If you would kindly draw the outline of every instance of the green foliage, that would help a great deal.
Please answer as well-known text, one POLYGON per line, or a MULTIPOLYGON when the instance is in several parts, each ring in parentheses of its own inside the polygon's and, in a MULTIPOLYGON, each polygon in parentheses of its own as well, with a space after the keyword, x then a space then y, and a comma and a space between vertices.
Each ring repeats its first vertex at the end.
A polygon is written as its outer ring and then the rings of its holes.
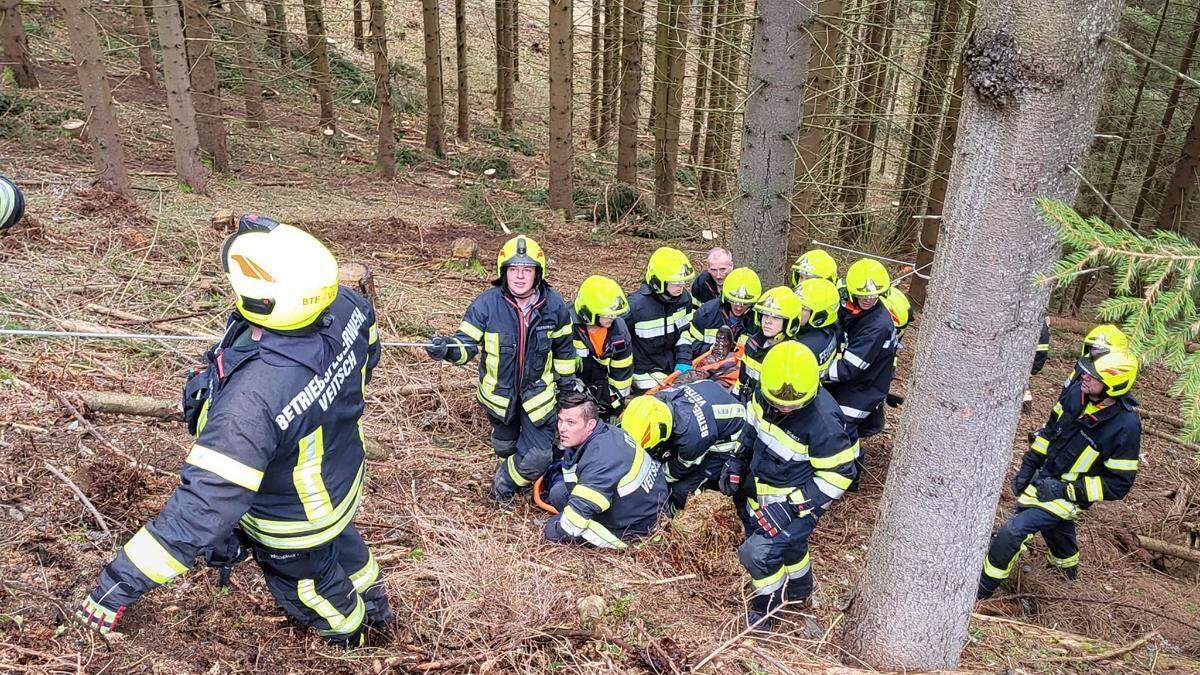
POLYGON ((1200 351, 1188 353, 1187 344, 1200 336, 1200 247, 1179 234, 1158 230, 1146 237, 1126 228, 1115 229, 1096 216, 1084 217, 1065 203, 1040 198, 1037 203, 1043 217, 1057 228, 1064 247, 1064 254, 1047 281, 1064 287, 1082 273, 1099 267, 1111 269, 1113 277, 1112 296, 1101 302, 1098 308, 1099 320, 1120 324, 1130 337, 1134 349, 1145 364, 1157 362, 1177 373, 1178 377, 1169 393, 1180 400, 1183 416, 1187 423, 1186 440, 1200 440, 1200 351))
POLYGON ((423 153, 419 150, 405 145, 398 145, 394 157, 397 165, 412 168, 423 164, 427 159, 423 153))
POLYGON ((511 164, 507 158, 499 154, 460 154, 453 159, 452 164, 457 169, 482 175, 489 169, 494 170, 494 174, 488 177, 500 180, 510 179, 514 175, 511 164))
POLYGON ((594 223, 610 223, 619 221, 638 210, 640 201, 637 189, 625 183, 615 182, 600 189, 576 188, 572 196, 577 208, 589 214, 594 223))
POLYGON ((461 216, 472 222, 489 227, 497 231, 502 230, 501 222, 513 232, 528 233, 536 232, 543 224, 537 220, 528 206, 507 196, 500 196, 492 194, 486 185, 478 184, 469 188, 464 195, 459 210, 461 216))
POLYGON ((34 107, 33 102, 17 93, 9 91, 0 90, 0 138, 8 137, 13 134, 19 125, 19 118, 25 111, 34 107))
POLYGON ((513 150, 527 156, 533 156, 537 152, 532 142, 511 132, 505 132, 496 127, 486 126, 477 126, 473 131, 473 137, 500 147, 513 150))

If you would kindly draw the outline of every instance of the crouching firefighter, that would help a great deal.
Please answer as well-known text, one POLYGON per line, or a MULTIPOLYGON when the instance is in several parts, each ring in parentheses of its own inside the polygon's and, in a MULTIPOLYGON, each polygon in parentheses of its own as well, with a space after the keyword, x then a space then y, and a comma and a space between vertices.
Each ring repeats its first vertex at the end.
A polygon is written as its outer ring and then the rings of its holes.
POLYGON ((494 474, 489 493, 493 500, 506 505, 544 473, 552 460, 557 398, 575 388, 576 359, 571 337, 573 328, 570 310, 561 296, 546 283, 546 258, 540 246, 532 238, 517 236, 504 243, 497 255, 497 279, 468 308, 454 337, 433 337, 426 349, 430 357, 462 365, 481 352, 477 397, 492 424, 491 445, 501 461, 494 474))
POLYGON ((702 489, 718 490, 720 474, 736 444, 744 423, 745 406, 715 380, 702 380, 638 397, 631 401, 621 420, 621 427, 656 460, 664 463, 666 481, 670 490, 670 512, 673 516, 685 507, 688 497, 702 489))
POLYGON ((772 348, 762 362, 759 387, 748 404, 746 425, 740 435, 740 446, 727 463, 721 478, 722 491, 732 496, 744 489, 752 530, 738 549, 739 560, 750 574, 753 592, 747 617, 748 625, 773 623, 772 611, 784 603, 807 603, 814 585, 807 542, 819 518, 844 492, 855 476, 854 460, 858 452, 858 443, 847 434, 837 402, 819 383, 819 365, 809 348, 790 339, 772 348))
POLYGON ((562 398, 557 424, 560 440, 565 449, 561 480, 551 489, 549 503, 560 512, 548 519, 543 533, 547 540, 560 543, 589 544, 598 548, 625 549, 629 542, 649 534, 656 526, 667 498, 668 491, 661 465, 651 457, 623 430, 598 419, 596 404, 584 393, 572 392, 562 398))
POLYGON ((1141 427, 1130 392, 1140 367, 1137 358, 1125 350, 1112 350, 1094 359, 1086 356, 1078 359, 1079 377, 1063 393, 1046 426, 1036 434, 1011 485, 1018 500, 1016 511, 993 536, 978 585, 978 598, 987 598, 1008 578, 1017 559, 1033 536, 1040 532, 1047 546, 1047 561, 1069 580, 1076 579, 1079 557, 1075 520, 1098 501, 1123 499, 1132 486, 1138 469, 1141 427))
POLYGON ((577 358, 576 366, 579 379, 584 389, 598 404, 600 417, 606 420, 617 416, 630 392, 633 368, 632 345, 626 323, 622 317, 629 310, 626 296, 616 281, 606 277, 594 275, 584 281, 574 302, 573 329, 573 345, 577 358))
POLYGON ((308 233, 261 216, 246 215, 224 246, 221 262, 235 293, 237 311, 229 318, 223 338, 207 355, 208 369, 190 379, 184 391, 184 416, 196 440, 186 459, 179 486, 158 515, 135 534, 101 573, 98 584, 74 615, 104 633, 112 629, 126 609, 148 591, 187 571, 198 554, 228 567, 245 555, 247 548, 263 572, 269 590, 283 610, 336 645, 361 645, 365 626, 383 626, 393 618, 379 575, 380 568, 352 523, 362 496, 365 467, 361 418, 364 411, 364 389, 380 356, 375 314, 367 300, 348 288, 338 288, 338 265, 326 247, 308 233))

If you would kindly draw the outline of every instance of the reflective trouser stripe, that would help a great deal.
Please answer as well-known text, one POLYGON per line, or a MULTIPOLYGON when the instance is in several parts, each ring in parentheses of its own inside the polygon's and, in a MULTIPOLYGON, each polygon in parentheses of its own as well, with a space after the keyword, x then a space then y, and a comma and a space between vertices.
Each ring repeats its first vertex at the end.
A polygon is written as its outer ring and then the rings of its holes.
POLYGON ((667 374, 657 371, 649 373, 633 373, 633 383, 640 389, 649 389, 655 387, 667 378, 667 374))
POLYGON ((1015 562, 1026 549, 1026 544, 1034 535, 1030 534, 1023 539, 1021 545, 1004 567, 1000 567, 992 563, 989 554, 985 554, 984 567, 984 574, 989 577, 1001 580, 1008 578, 1015 563, 1015 562))
POLYGON ((1059 558, 1055 556, 1048 550, 1046 556, 1049 563, 1061 569, 1065 569, 1078 566, 1080 557, 1079 552, 1065 558, 1059 558))
POLYGON ((523 487, 530 484, 531 480, 521 475, 516 465, 515 454, 504 459, 504 465, 511 480, 519 487, 523 487))
POLYGON ((148 578, 158 584, 164 584, 174 577, 187 571, 188 567, 173 557, 167 549, 143 526, 124 546, 123 550, 131 562, 148 578))
POLYGON ((774 573, 762 578, 751 578, 752 586, 756 595, 766 595, 774 592, 783 586, 785 579, 785 573, 784 566, 780 566, 774 573))
POLYGON ((323 618, 329 624, 329 629, 319 629, 318 633, 322 635, 343 635, 353 633, 361 627, 365 614, 365 604, 360 596, 355 595, 356 605, 350 615, 344 615, 337 610, 331 602, 316 592, 314 580, 304 579, 297 582, 298 596, 303 603, 323 618))
POLYGON ((580 537, 600 548, 608 548, 621 550, 626 549, 627 545, 614 535, 606 528, 593 520, 587 520, 572 507, 568 506, 564 509, 560 522, 560 526, 564 532, 575 537, 580 537))
POLYGON ((854 419, 866 419, 870 414, 870 412, 843 405, 840 408, 843 414, 854 419))
POLYGON ((810 573, 811 565, 810 555, 806 553, 802 560, 796 563, 789 565, 784 565, 783 570, 786 581, 801 578, 810 573))
POLYGON ((368 560, 364 567, 350 575, 350 579, 356 591, 362 593, 377 581, 380 573, 380 567, 373 554, 368 552, 368 560))

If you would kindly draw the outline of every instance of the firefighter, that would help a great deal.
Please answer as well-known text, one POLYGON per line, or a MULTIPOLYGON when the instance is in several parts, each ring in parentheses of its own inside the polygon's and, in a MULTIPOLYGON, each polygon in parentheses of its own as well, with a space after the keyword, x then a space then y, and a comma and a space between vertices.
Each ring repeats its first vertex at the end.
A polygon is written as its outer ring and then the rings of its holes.
POLYGON ((561 479, 552 490, 549 501, 560 513, 548 519, 543 533, 547 540, 560 543, 589 544, 600 548, 625 549, 630 541, 654 531, 668 495, 668 491, 661 465, 653 459, 622 429, 599 420, 595 403, 584 393, 572 392, 563 397, 557 424, 561 442, 565 449, 561 479))
POLYGON ((858 443, 847 434, 837 402, 820 386, 818 363, 809 349, 798 342, 786 341, 772 348, 763 361, 759 389, 750 400, 738 450, 731 456, 721 476, 721 490, 727 495, 737 495, 744 487, 749 517, 755 528, 738 548, 739 560, 751 575, 753 592, 746 621, 750 626, 772 624, 771 612, 785 602, 806 603, 814 587, 807 541, 821 515, 846 491, 855 475, 854 460, 858 453, 858 443))
POLYGON ((23 193, 15 183, 5 176, 0 175, 0 232, 16 225, 23 216, 25 208, 25 202, 23 193))
POLYGON ((720 297, 707 301, 696 310, 687 328, 678 343, 685 348, 684 359, 676 363, 675 370, 686 372, 691 369, 692 361, 701 356, 713 346, 719 329, 723 326, 730 327, 733 344, 737 342, 752 317, 751 310, 762 294, 761 282, 757 274, 749 268, 737 268, 728 274, 723 285, 720 297))
POLYGON ((1141 427, 1130 392, 1139 371, 1139 360, 1126 350, 1112 350, 1096 358, 1081 357, 1078 362, 1080 377, 1068 387, 1048 422, 1024 456, 1011 487, 1019 502, 1014 513, 993 536, 979 581, 978 598, 988 598, 1010 574, 1016 560, 1033 536, 1040 532, 1047 546, 1047 561, 1070 581, 1077 577, 1079 557, 1075 520, 1096 502, 1122 500, 1132 486, 1138 467, 1141 427))
POLYGON ((489 492, 491 498, 502 505, 510 504, 518 491, 525 489, 544 473, 551 461, 555 429, 555 398, 575 389, 576 360, 572 340, 573 327, 570 309, 561 296, 546 282, 546 257, 536 241, 523 235, 512 238, 503 245, 497 255, 496 280, 468 308, 454 337, 433 337, 426 349, 430 357, 462 365, 481 352, 477 397, 492 424, 491 445, 501 460, 495 472, 489 492))
POLYGON ((693 282, 691 288, 692 303, 693 308, 697 308, 705 302, 719 297, 724 279, 733 269, 733 261, 731 253, 726 249, 718 247, 710 250, 707 257, 707 270, 699 274, 693 282))
POLYGON ((601 418, 607 420, 617 416, 630 392, 632 381, 632 349, 631 340, 623 316, 628 310, 628 300, 617 282, 607 277, 593 275, 584 281, 574 302, 574 321, 573 344, 577 359, 576 369, 584 389, 597 404, 601 418))
MULTIPOLYGON (((1047 320, 1044 318, 1031 369, 1031 377, 1037 375, 1043 370, 1049 354, 1050 344, 1050 329, 1047 320)), ((1032 404, 1033 398, 1031 390, 1027 386, 1023 394, 1022 405, 1023 410, 1028 408, 1032 404)))
MULTIPOLYGON (((1111 324, 1101 324, 1092 328, 1085 336, 1081 344, 1079 356, 1084 357, 1098 358, 1112 350, 1129 350, 1129 337, 1116 326, 1111 324)), ((1081 370, 1076 366, 1064 382, 1064 389, 1079 377, 1081 370)))
POLYGON ((222 265, 234 291, 236 308, 219 343, 207 352, 208 368, 188 381, 184 394, 184 417, 196 439, 182 467, 181 483, 157 516, 138 531, 102 572, 97 586, 75 611, 75 617, 104 633, 113 629, 125 611, 146 592, 187 571, 198 555, 227 568, 250 551, 262 571, 269 590, 284 611, 338 645, 362 645, 365 625, 383 626, 394 618, 379 578, 379 567, 353 523, 362 494, 365 469, 361 418, 365 407, 363 390, 378 362, 380 349, 374 312, 365 297, 338 285, 338 263, 314 236, 258 215, 245 215, 223 248, 222 265))
POLYGON ((801 302, 794 291, 786 286, 778 286, 763 293, 754 309, 754 325, 741 336, 740 343, 743 348, 738 382, 733 391, 741 401, 748 401, 757 388, 762 361, 771 348, 785 340, 795 338, 800 328, 801 302))
POLYGON ((840 296, 837 287, 831 282, 822 278, 811 278, 801 282, 796 291, 801 308, 798 331, 795 339, 807 346, 817 359, 821 377, 825 378, 836 354, 840 338, 838 323, 840 296))
POLYGON ((837 262, 824 249, 812 249, 797 258, 791 269, 791 283, 794 288, 798 287, 804 280, 814 278, 824 279, 836 285, 838 280, 837 262))
POLYGON ((744 422, 745 406, 714 380, 701 380, 632 399, 621 420, 621 426, 651 457, 664 464, 665 476, 670 492, 670 511, 672 515, 684 510, 688 497, 702 489, 718 490, 719 479, 730 453, 735 447, 744 422))
POLYGON ((847 271, 846 284, 848 298, 843 304, 839 315, 843 337, 843 347, 828 369, 827 378, 830 392, 838 402, 846 419, 848 432, 857 439, 868 436, 860 426, 883 402, 888 393, 894 373, 896 345, 896 330, 892 318, 879 298, 890 288, 890 278, 884 266, 874 259, 864 258, 855 262, 847 271))
MULTIPOLYGON (((880 302, 884 305, 892 319, 896 332, 894 361, 898 364, 899 350, 903 348, 903 335, 910 322, 911 305, 906 295, 893 284, 884 295, 880 296, 880 302)), ((883 405, 874 410, 871 414, 860 426, 860 436, 869 438, 883 430, 886 421, 883 405)), ((889 387, 889 391, 884 399, 887 406, 895 408, 903 404, 904 400, 903 396, 891 392, 889 387)))
POLYGON ((634 368, 633 375, 633 388, 635 393, 643 393, 661 383, 675 368, 678 363, 690 363, 690 350, 679 342, 691 319, 691 299, 686 287, 696 274, 685 253, 674 248, 660 247, 650 257, 645 276, 645 283, 629 297, 630 310, 625 322, 632 331, 634 368))

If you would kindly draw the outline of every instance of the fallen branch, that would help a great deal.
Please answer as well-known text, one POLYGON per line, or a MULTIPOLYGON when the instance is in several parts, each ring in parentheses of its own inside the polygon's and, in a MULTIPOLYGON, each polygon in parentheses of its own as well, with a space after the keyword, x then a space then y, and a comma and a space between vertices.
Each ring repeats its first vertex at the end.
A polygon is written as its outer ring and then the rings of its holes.
POLYGON ((152 417, 165 420, 182 420, 178 402, 170 399, 129 394, 118 392, 92 391, 78 391, 77 394, 82 400, 87 409, 91 411, 115 414, 123 414, 146 417, 152 417))
POLYGON ((647 585, 651 586, 664 585, 677 582, 694 579, 698 576, 693 573, 683 575, 664 579, 642 580, 628 580, 620 582, 626 585, 647 585))
POLYGON ((1157 631, 1152 631, 1137 640, 1127 645, 1101 653, 1077 656, 1071 656, 1049 657, 1045 659, 1048 662, 1073 662, 1077 661, 1088 662, 1096 662, 1108 660, 1118 657, 1135 650, 1144 645, 1150 640, 1158 635, 1157 631))
POLYGON ((1139 416, 1168 424, 1181 430, 1186 427, 1185 421, 1179 416, 1155 411, 1143 408, 1139 408, 1138 412, 1139 416))
POLYGON ((44 467, 68 486, 76 496, 93 516, 97 524, 105 535, 111 536, 111 533, 104 521, 103 517, 88 498, 75 483, 50 462, 44 459, 44 467))
MULTIPOLYGON (((1089 331, 1097 325, 1096 323, 1054 315, 1047 317, 1050 325, 1056 329, 1077 334, 1084 337, 1089 331)), ((1200 350, 1200 344, 1193 342, 1186 343, 1186 350, 1189 354, 1200 350)))
POLYGON ((91 424, 74 405, 58 392, 51 391, 51 393, 63 407, 67 409, 85 430, 90 435, 111 451, 131 462, 135 467, 142 468, 163 475, 174 475, 146 463, 141 462, 118 448, 112 443, 91 424))
POLYGON ((1161 430, 1151 426, 1143 426, 1143 431, 1150 435, 1161 439, 1173 444, 1177 445, 1181 448, 1196 453, 1200 453, 1200 444, 1195 443, 1182 440, 1178 436, 1161 430))
POLYGON ((1184 545, 1175 544, 1154 538, 1139 535, 1135 535, 1136 542, 1140 547, 1153 552, 1174 557, 1193 562, 1200 563, 1200 550, 1195 549, 1184 545))

